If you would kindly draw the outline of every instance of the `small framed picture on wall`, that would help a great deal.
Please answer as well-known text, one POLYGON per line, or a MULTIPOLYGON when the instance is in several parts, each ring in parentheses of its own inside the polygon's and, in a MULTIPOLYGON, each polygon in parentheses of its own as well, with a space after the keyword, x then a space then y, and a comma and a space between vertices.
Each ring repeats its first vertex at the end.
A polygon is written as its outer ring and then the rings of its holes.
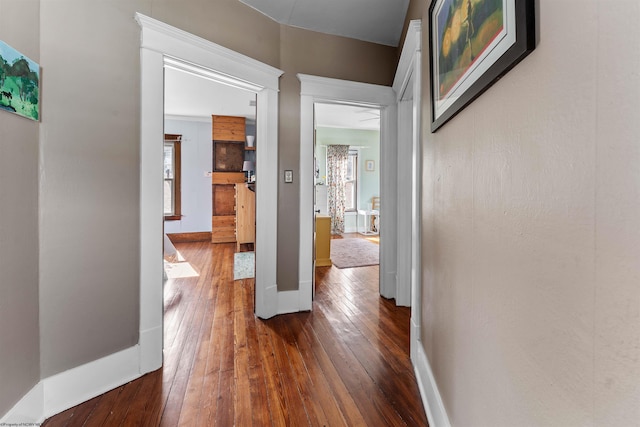
POLYGON ((375 165, 374 160, 366 160, 365 165, 365 170, 368 171, 374 171, 375 169, 375 165))

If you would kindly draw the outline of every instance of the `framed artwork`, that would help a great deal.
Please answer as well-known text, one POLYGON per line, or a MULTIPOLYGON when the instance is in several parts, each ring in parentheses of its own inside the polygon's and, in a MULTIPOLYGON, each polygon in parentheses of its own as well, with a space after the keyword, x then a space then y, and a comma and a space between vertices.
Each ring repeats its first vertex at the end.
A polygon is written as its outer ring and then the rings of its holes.
POLYGON ((375 169, 375 165, 374 160, 367 160, 365 163, 365 170, 368 171, 374 171, 375 169))
POLYGON ((431 69, 431 95, 432 108, 431 131, 434 132, 485 91, 531 52, 535 49, 536 38, 535 29, 535 0, 433 0, 429 10, 429 49, 431 69))
POLYGON ((0 40, 0 110, 8 111, 36 121, 39 121, 39 89, 40 69, 39 64, 31 60, 4 42, 0 40))

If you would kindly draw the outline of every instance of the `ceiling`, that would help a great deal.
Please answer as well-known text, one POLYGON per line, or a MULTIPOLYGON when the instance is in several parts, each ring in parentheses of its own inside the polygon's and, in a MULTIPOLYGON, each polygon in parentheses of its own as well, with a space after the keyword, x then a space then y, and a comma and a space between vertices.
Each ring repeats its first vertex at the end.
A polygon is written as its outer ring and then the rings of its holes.
MULTIPOLYGON (((338 35, 390 46, 398 46, 408 6, 410 0, 238 0, 280 23, 324 33, 338 35)), ((167 67, 165 71, 165 114, 170 116, 210 120, 211 114, 220 115, 242 116, 253 122, 256 116, 255 101, 255 93, 218 83, 199 76, 167 67)), ((316 120, 317 126, 363 129, 379 129, 379 111, 363 107, 324 104, 316 106, 316 120)))
POLYGON ((279 23, 324 33, 342 36, 389 46, 398 47, 409 2, 409 0, 270 0, 239 0, 243 3, 259 11, 279 23))
POLYGON ((171 68, 165 66, 165 115, 176 116, 183 116, 193 118, 201 118, 210 120, 211 115, 218 115, 241 116, 255 121, 256 115, 256 107, 250 103, 256 100, 256 94, 245 90, 215 82, 208 79, 171 68))
MULTIPOLYGON (((255 93, 209 80, 205 78, 172 68, 165 67, 165 115, 175 118, 182 117, 192 119, 210 120, 211 115, 245 116, 249 122, 256 120, 256 108, 253 104, 257 98, 255 93)), ((322 127, 334 127, 356 129, 379 129, 379 110, 360 106, 351 106, 332 104, 316 104, 316 125, 322 127)))

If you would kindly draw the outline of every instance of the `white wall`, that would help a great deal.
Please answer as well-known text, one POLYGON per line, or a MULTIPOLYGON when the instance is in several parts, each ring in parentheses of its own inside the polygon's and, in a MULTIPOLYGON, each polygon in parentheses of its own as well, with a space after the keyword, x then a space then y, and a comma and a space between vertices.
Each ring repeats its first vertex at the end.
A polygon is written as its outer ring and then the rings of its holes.
POLYGON ((422 78, 424 106, 423 279, 422 340, 452 426, 632 426, 640 424, 640 63, 640 4, 637 0, 579 1, 539 0, 540 41, 534 52, 435 134, 429 132, 428 30, 423 32, 424 72, 422 78))
POLYGON ((182 219, 178 221, 165 221, 165 233, 211 232, 212 203, 211 194, 211 178, 204 175, 212 169, 211 121, 205 121, 165 119, 165 133, 183 135, 181 146, 181 203, 182 219))

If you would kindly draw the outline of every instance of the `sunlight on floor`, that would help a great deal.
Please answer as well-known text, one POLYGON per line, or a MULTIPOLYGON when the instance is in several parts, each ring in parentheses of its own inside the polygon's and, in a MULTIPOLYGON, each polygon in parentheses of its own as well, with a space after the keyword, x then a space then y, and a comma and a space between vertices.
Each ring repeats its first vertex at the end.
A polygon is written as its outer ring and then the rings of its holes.
POLYGON ((185 261, 184 262, 170 263, 164 260, 164 266, 166 274, 168 279, 174 279, 190 277, 198 277, 199 273, 192 267, 190 263, 185 261))

